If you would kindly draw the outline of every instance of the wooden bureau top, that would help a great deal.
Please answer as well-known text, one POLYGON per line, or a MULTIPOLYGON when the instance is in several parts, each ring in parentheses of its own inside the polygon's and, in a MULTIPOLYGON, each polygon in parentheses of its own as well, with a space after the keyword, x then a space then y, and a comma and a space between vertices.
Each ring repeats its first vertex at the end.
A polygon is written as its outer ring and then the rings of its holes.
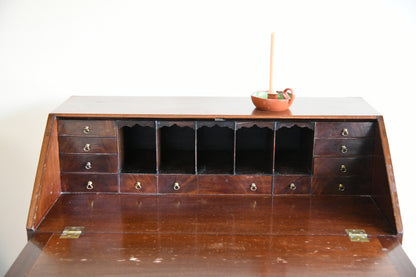
POLYGON ((83 117, 108 117, 106 116, 116 117, 167 118, 240 118, 264 119, 319 118, 337 119, 345 117, 359 119, 375 119, 380 114, 361 98, 357 97, 337 98, 297 98, 289 110, 281 112, 267 112, 256 109, 249 96, 243 98, 229 97, 145 97, 123 96, 72 96, 52 113, 58 116, 83 117))

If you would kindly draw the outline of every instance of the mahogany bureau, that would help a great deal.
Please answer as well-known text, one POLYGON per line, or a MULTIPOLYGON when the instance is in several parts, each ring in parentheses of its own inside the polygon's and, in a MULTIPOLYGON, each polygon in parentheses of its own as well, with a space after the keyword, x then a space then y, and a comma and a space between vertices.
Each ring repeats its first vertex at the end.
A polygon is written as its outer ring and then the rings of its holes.
POLYGON ((9 271, 8 276, 260 276, 416 276, 416 270, 401 247, 403 231, 392 166, 383 118, 361 98, 298 98, 290 110, 283 112, 264 112, 255 109, 248 98, 172 97, 71 97, 48 117, 27 223, 28 243, 9 271))

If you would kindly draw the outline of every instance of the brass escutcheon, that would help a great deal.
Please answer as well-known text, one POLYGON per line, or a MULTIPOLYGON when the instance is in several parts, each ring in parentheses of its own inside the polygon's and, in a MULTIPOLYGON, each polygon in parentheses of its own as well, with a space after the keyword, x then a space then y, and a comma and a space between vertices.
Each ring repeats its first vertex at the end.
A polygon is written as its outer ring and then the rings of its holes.
POLYGON ((345 188, 343 184, 339 184, 338 186, 338 190, 342 192, 345 191, 345 188))
POLYGON ((344 128, 341 133, 342 136, 348 136, 349 134, 348 129, 344 128))
POLYGON ((294 189, 295 191, 297 187, 296 187, 295 183, 291 183, 289 186, 289 189, 294 191, 294 189))
POLYGON ((347 172, 347 169, 345 165, 343 163, 340 167, 340 171, 344 173, 347 172))
POLYGON ((88 143, 84 145, 83 150, 85 152, 89 152, 91 149, 90 143, 89 145, 88 143))
POLYGON ((347 153, 348 149, 347 146, 343 145, 341 147, 341 152, 343 153, 347 153))
POLYGON ((180 190, 181 187, 180 186, 178 182, 175 182, 173 186, 173 189, 176 191, 180 190))
POLYGON ((87 134, 91 131, 90 130, 89 126, 85 126, 83 129, 83 133, 86 134, 87 134))
POLYGON ((86 169, 88 170, 92 168, 92 163, 88 161, 85 166, 85 170, 86 169))
POLYGON ((139 183, 138 181, 135 185, 135 189, 137 190, 141 190, 142 188, 140 181, 139 183))
POLYGON ((95 187, 93 187, 93 182, 92 181, 88 181, 86 188, 89 190, 91 190, 95 187))
POLYGON ((255 183, 252 183, 250 186, 250 190, 254 192, 255 191, 257 190, 257 187, 255 183))

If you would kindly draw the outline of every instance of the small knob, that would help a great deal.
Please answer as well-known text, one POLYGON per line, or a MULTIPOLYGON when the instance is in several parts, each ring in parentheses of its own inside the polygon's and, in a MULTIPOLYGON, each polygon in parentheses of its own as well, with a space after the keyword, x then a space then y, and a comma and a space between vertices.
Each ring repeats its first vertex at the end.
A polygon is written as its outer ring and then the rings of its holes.
POLYGON ((141 190, 142 188, 140 181, 139 183, 138 181, 135 185, 135 189, 137 190, 141 190))
POLYGON ((84 168, 88 170, 92 168, 92 163, 88 161, 84 167, 86 167, 84 168))
POLYGON ((90 130, 89 126, 85 126, 83 129, 83 133, 86 134, 87 134, 91 131, 90 130))
POLYGON ((92 181, 88 181, 86 188, 89 190, 91 190, 95 187, 93 187, 93 182, 92 181))
POLYGON ((289 189, 294 191, 294 189, 295 191, 297 187, 296 186, 294 183, 292 183, 289 185, 289 189))
POLYGON ((255 183, 252 183, 250 186, 250 190, 254 192, 255 191, 257 190, 257 187, 255 183))
POLYGON ((173 186, 173 189, 176 191, 180 190, 181 187, 180 186, 178 182, 175 182, 173 186))
POLYGON ((89 152, 91 149, 90 143, 89 145, 88 143, 84 145, 83 150, 85 152, 89 152))
POLYGON ((348 150, 347 146, 343 145, 341 147, 341 152, 343 153, 347 153, 348 151, 348 150))
POLYGON ((340 167, 340 171, 343 173, 347 172, 347 169, 345 165, 343 163, 340 167))
POLYGON ((339 184, 338 186, 338 190, 342 192, 345 191, 345 186, 343 184, 339 184))
POLYGON ((342 137, 343 135, 344 137, 349 135, 348 129, 344 128, 341 133, 342 137))

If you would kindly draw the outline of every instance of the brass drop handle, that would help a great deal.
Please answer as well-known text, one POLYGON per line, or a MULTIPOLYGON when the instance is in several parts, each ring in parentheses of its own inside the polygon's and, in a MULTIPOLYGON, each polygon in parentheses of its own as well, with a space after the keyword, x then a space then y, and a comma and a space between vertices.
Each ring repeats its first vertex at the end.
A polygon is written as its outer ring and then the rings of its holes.
POLYGON ((88 143, 84 145, 83 150, 85 152, 89 152, 91 149, 90 143, 89 145, 88 143))
POLYGON ((345 191, 345 186, 343 184, 339 184, 338 186, 338 190, 342 192, 345 191))
POLYGON ((343 145, 341 147, 341 152, 343 153, 347 153, 348 151, 348 150, 347 146, 343 145))
POLYGON ((346 173, 347 171, 347 169, 345 165, 343 163, 340 167, 340 171, 343 173, 346 173))
POLYGON ((90 130, 89 126, 85 126, 83 129, 83 133, 86 134, 87 134, 91 131, 90 130))
POLYGON ((137 190, 141 190, 142 188, 142 186, 140 182, 137 182, 135 185, 135 189, 137 190))
POLYGON ((85 165, 84 168, 88 170, 92 168, 92 163, 88 161, 85 165))
POLYGON ((175 182, 173 186, 173 189, 176 191, 180 190, 181 187, 179 183, 177 182, 175 182))
POLYGON ((95 187, 93 187, 93 182, 92 181, 88 181, 86 188, 89 190, 91 190, 95 187))
POLYGON ((250 190, 254 192, 255 191, 257 190, 257 187, 255 183, 252 183, 250 186, 250 190))
POLYGON ((297 189, 296 185, 294 184, 296 183, 292 183, 289 185, 289 189, 293 191, 297 189))
POLYGON ((342 137, 343 135, 344 137, 349 135, 348 129, 344 128, 341 133, 342 137))

